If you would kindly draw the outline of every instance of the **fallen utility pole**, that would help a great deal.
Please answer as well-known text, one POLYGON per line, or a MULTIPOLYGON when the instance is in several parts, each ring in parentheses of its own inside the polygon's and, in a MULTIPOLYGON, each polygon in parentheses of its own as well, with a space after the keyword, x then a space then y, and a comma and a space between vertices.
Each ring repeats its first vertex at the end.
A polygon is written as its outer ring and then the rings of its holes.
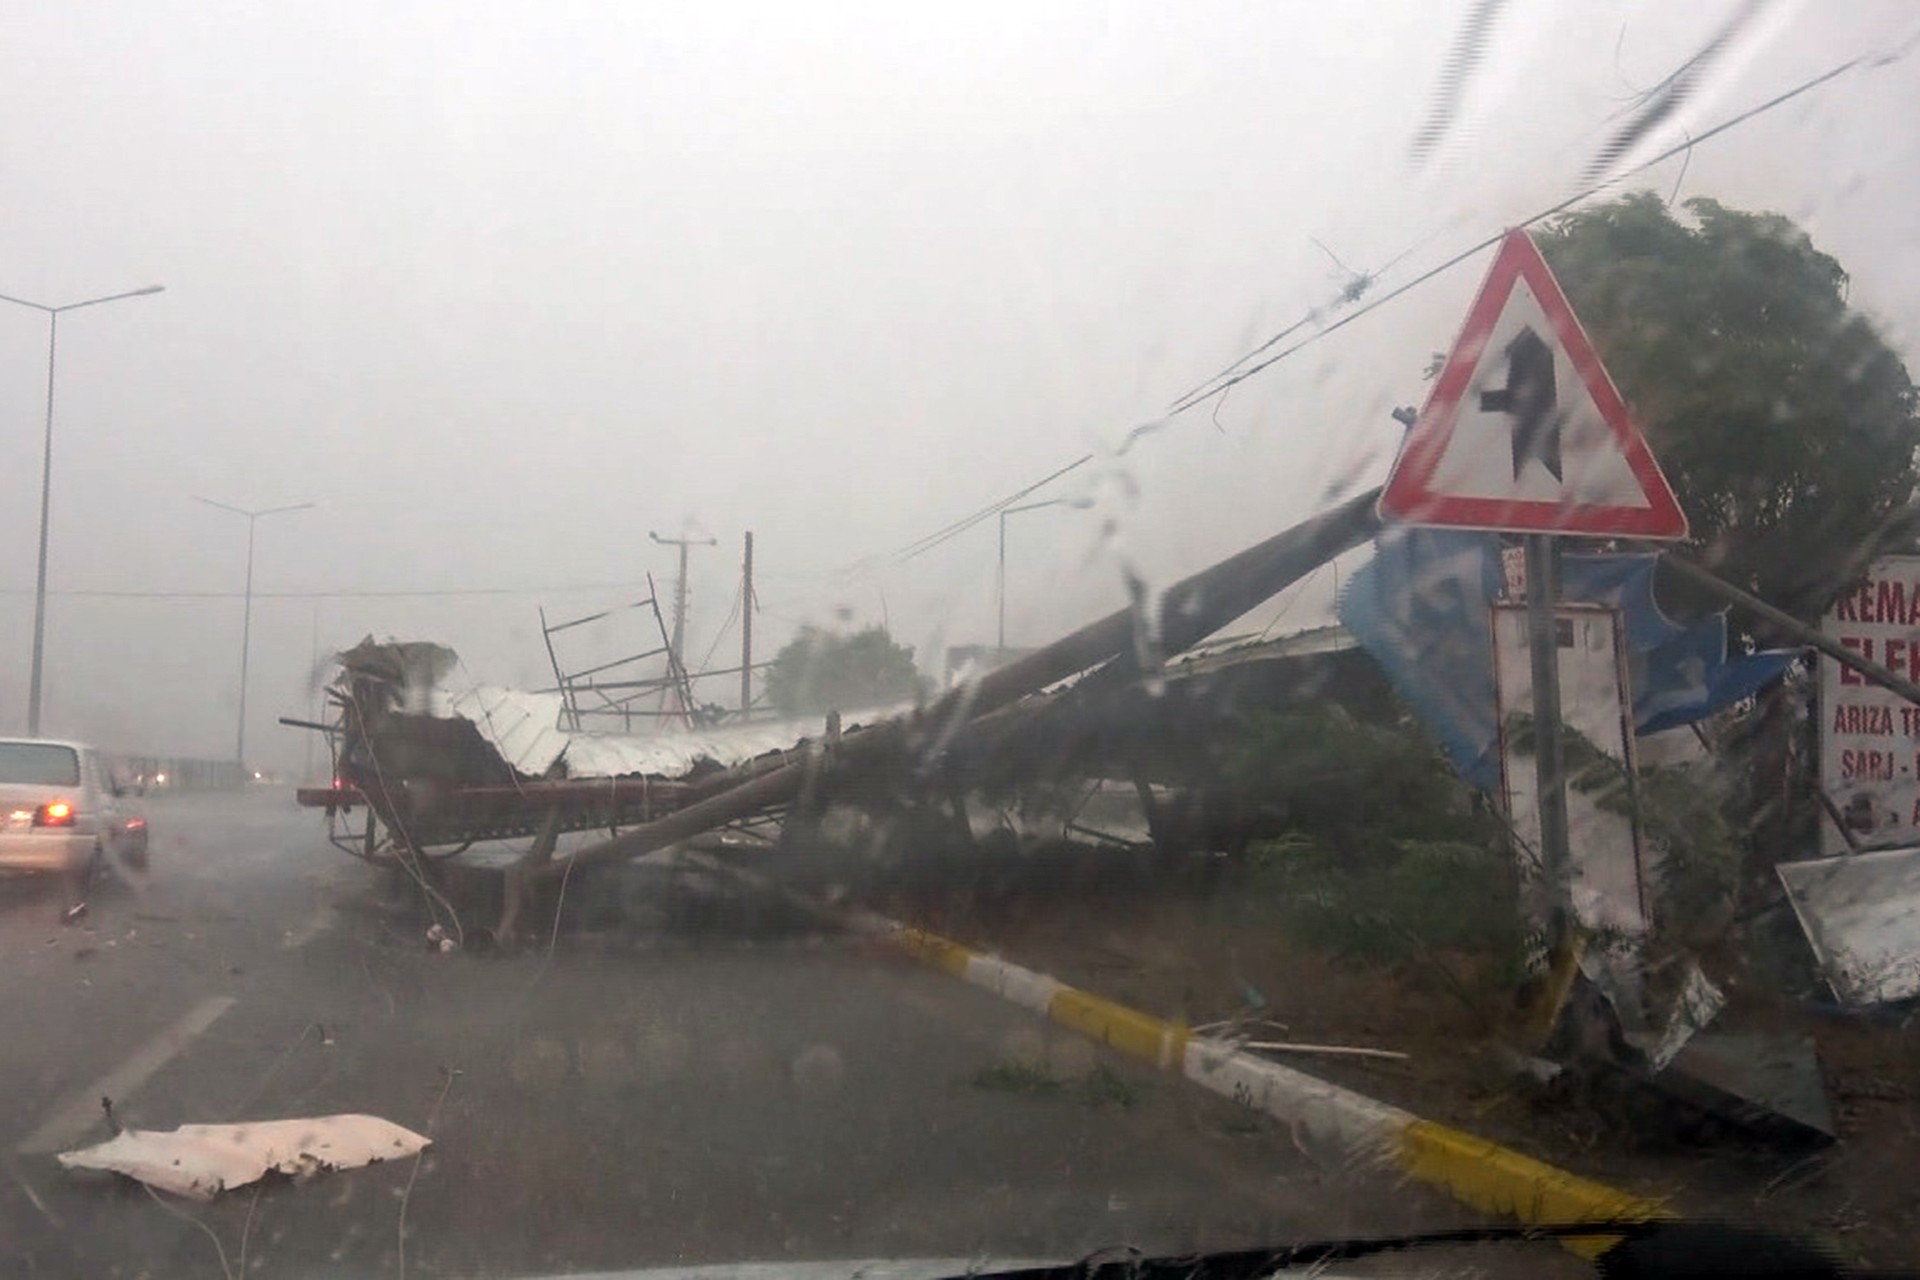
MULTIPOLYGON (((1367 541, 1378 529, 1377 490, 1371 490, 1175 584, 1161 599, 1162 647, 1184 648, 1228 623, 1333 558, 1367 541)), ((938 744, 971 720, 1033 692, 1113 659, 1131 660, 1137 620, 1134 609, 1122 609, 947 694, 923 711, 848 733, 834 753, 841 768, 902 754, 923 737, 938 744)), ((573 866, 641 856, 760 811, 792 802, 819 764, 811 758, 783 764, 655 820, 562 857, 522 866, 508 884, 509 903, 516 903, 526 880, 554 878, 573 866)))
POLYGON ((1767 602, 1727 582, 1698 564, 1667 554, 1662 562, 1688 580, 1724 600, 1749 610, 1778 627, 1789 636, 1826 655, 1874 683, 1895 693, 1916 705, 1920 705, 1920 685, 1864 657, 1767 602))

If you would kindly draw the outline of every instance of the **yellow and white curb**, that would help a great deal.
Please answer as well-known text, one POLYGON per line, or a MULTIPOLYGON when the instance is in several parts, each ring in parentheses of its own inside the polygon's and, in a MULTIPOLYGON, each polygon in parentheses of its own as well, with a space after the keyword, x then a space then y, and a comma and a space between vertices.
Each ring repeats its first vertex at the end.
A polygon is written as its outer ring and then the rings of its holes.
MULTIPOLYGON (((1439 1188, 1475 1210, 1533 1225, 1604 1221, 1636 1222, 1673 1216, 1664 1204, 1572 1174, 1508 1148, 1238 1049, 1234 1044, 1191 1034, 1184 1026, 1145 1014, 940 936, 867 912, 831 910, 752 872, 694 855, 688 860, 784 897, 859 934, 885 940, 924 962, 1114 1049, 1164 1070, 1177 1071, 1195 1084, 1273 1118, 1316 1144, 1338 1150, 1352 1161, 1398 1169, 1406 1177, 1439 1188)), ((1561 1242, 1583 1257, 1595 1257, 1618 1237, 1570 1237, 1561 1242)))

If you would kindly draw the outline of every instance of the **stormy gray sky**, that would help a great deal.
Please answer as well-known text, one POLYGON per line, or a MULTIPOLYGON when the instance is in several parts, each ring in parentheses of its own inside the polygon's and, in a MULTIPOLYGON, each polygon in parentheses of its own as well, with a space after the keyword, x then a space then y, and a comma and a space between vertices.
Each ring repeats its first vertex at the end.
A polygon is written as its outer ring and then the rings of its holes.
MULTIPOLYGON (((1713 35, 1736 4, 1510 3, 1443 147, 1423 166, 1408 157, 1468 3, 638 4, 410 3, 216 7, 141 1, 20 8, 0 49, 0 292, 55 304, 163 282, 166 293, 79 312, 61 323, 45 726, 125 749, 222 756, 232 752, 246 524, 192 500, 319 506, 259 524, 249 755, 266 767, 298 766, 306 743, 273 717, 307 710, 312 654, 371 633, 449 642, 480 678, 535 684, 546 674, 535 609, 571 616, 636 596, 632 583, 673 569, 647 531, 717 536, 694 560, 691 654, 705 654, 734 599, 742 529, 757 532, 764 653, 804 621, 886 621, 924 653, 994 635, 994 521, 906 563, 890 553, 1091 450, 1101 459, 1047 492, 1096 504, 1024 513, 1010 524, 1009 640, 1035 642, 1120 603, 1123 559, 1158 579, 1194 569, 1381 477, 1429 353, 1449 344, 1486 261, 1470 261, 1132 446, 1112 451, 1184 389, 1316 306, 1331 320, 1349 271, 1380 272, 1376 294, 1567 194, 1632 102, 1713 35), (482 589, 490 595, 339 595, 482 589)), ((1631 182, 1791 214, 1853 272, 1853 295, 1911 362, 1920 354, 1920 57, 1850 74, 1631 182)), ((1920 22, 1904 3, 1802 4, 1772 3, 1637 156, 1666 148, 1849 57, 1899 48, 1920 22)), ((46 346, 44 316, 0 306, 0 726, 24 727, 46 346)), ((1323 616, 1332 570, 1255 619, 1284 629, 1323 616)), ((632 617, 572 637, 581 662, 649 643, 632 617)))

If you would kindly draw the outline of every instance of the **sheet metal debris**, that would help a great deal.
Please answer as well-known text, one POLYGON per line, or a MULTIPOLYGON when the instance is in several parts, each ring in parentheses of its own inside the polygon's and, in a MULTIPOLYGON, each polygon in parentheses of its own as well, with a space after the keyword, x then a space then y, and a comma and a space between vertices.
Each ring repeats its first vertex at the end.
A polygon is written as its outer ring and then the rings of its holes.
POLYGON ((367 1115, 341 1115, 233 1124, 187 1125, 168 1131, 126 1129, 108 1141, 56 1157, 64 1168, 113 1171, 164 1191, 199 1200, 211 1200, 221 1192, 256 1181, 270 1171, 297 1176, 355 1167, 416 1154, 431 1143, 427 1138, 385 1120, 367 1115))
POLYGON ((1778 864, 1777 873, 1829 986, 1840 1001, 1855 1007, 1911 998, 1920 992, 1920 847, 1778 864))
POLYGON ((1697 962, 1689 961, 1683 983, 1665 1027, 1658 1040, 1647 1050, 1652 1070, 1657 1072, 1666 1068, 1702 1028, 1708 1025, 1725 1005, 1725 993, 1707 977, 1697 962))
POLYGON ((1809 1037, 1707 1033, 1695 1035, 1650 1083, 1665 1093, 1763 1139, 1790 1145, 1821 1145, 1833 1141, 1837 1133, 1814 1046, 1809 1037))

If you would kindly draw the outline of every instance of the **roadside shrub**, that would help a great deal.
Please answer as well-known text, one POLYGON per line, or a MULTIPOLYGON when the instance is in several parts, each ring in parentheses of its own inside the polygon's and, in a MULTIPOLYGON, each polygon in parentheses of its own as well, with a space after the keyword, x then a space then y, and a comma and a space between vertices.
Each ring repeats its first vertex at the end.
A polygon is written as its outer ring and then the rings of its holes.
POLYGON ((1301 711, 1250 715, 1220 757, 1220 773, 1228 793, 1241 808, 1283 828, 1295 830, 1349 859, 1395 858, 1394 840, 1478 842, 1495 834, 1470 792, 1415 725, 1386 726, 1361 722, 1337 706, 1330 704, 1301 711))
POLYGON ((1463 783, 1415 726, 1372 726, 1331 708, 1251 718, 1226 760, 1224 771, 1240 800, 1289 825, 1288 834, 1249 846, 1244 907, 1308 945, 1354 959, 1424 968, 1478 1001, 1487 983, 1504 984, 1517 975, 1521 931, 1503 825, 1463 783))
POLYGON ((1304 833, 1259 843, 1250 850, 1248 907, 1305 944, 1354 959, 1398 964, 1436 961, 1443 953, 1468 961, 1471 969, 1502 981, 1516 970, 1521 939, 1512 876, 1503 853, 1486 844, 1457 841, 1388 840, 1359 860, 1340 854, 1304 833))

